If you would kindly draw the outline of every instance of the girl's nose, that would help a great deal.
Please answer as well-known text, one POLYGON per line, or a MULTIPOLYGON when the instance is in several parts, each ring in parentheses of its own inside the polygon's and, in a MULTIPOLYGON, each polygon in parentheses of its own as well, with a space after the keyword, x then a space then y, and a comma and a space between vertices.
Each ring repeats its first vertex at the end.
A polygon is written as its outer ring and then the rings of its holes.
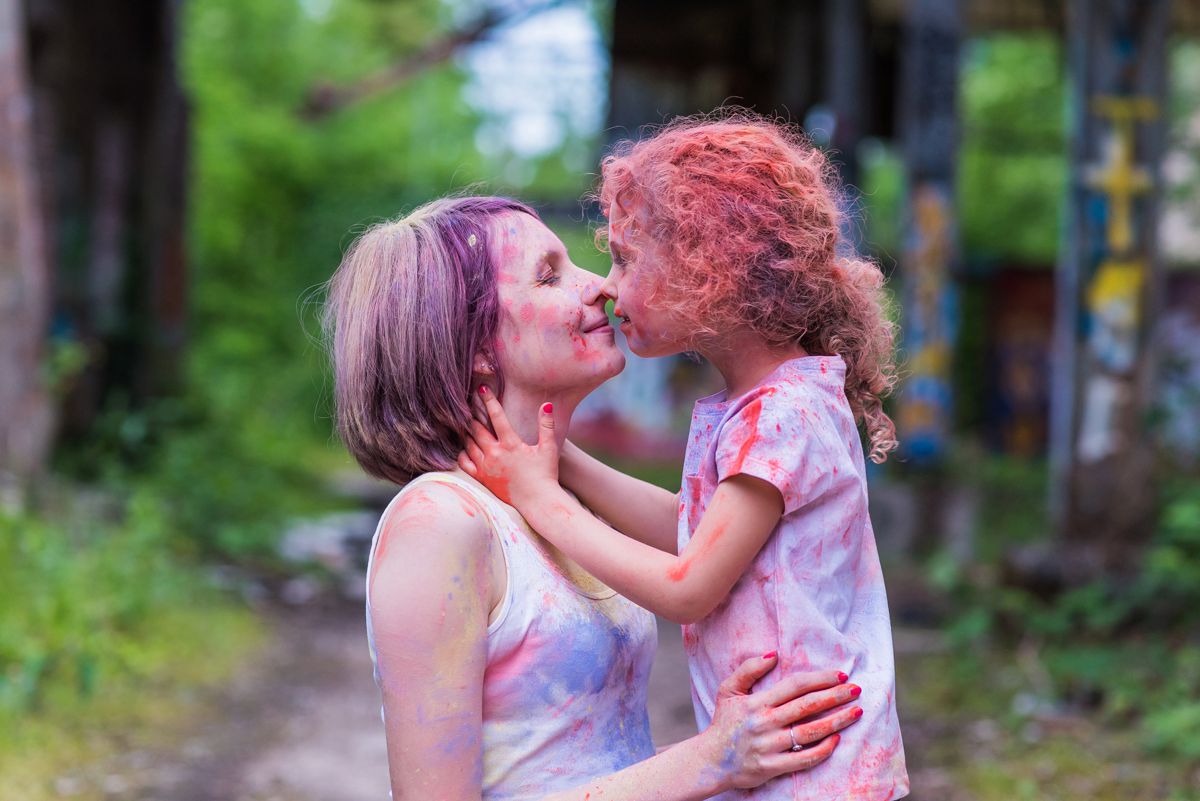
POLYGON ((614 301, 617 299, 617 283, 615 273, 616 269, 610 269, 608 274, 598 286, 598 293, 614 301))

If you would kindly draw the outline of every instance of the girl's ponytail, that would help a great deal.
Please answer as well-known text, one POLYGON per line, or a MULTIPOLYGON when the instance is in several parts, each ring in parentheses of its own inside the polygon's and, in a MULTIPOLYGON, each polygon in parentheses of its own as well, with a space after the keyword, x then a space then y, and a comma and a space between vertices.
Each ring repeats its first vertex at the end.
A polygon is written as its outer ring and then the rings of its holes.
POLYGON ((894 359, 895 325, 889 314, 890 301, 883 287, 883 273, 874 262, 854 256, 841 256, 835 261, 821 319, 809 329, 814 340, 811 344, 813 352, 839 354, 846 365, 845 394, 855 417, 865 429, 869 447, 868 457, 875 463, 882 463, 890 452, 898 447, 894 422, 883 410, 882 398, 892 390, 898 378, 894 359))

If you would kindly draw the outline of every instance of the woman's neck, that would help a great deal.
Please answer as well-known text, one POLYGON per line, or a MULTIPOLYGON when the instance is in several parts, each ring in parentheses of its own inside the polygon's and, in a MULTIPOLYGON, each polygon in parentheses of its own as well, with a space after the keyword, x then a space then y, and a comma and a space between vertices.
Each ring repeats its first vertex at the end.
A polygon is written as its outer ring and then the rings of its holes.
POLYGON ((571 394, 541 390, 532 391, 509 384, 506 388, 501 403, 512 428, 525 443, 532 444, 537 442, 541 407, 548 402, 553 403, 553 415, 555 419, 555 434, 559 447, 566 440, 572 415, 582 398, 571 394))
POLYGON ((806 350, 798 345, 786 348, 772 347, 764 343, 760 335, 750 331, 740 331, 702 343, 699 352, 706 359, 721 373, 725 381, 727 398, 733 399, 751 390, 785 361, 809 355, 806 350))

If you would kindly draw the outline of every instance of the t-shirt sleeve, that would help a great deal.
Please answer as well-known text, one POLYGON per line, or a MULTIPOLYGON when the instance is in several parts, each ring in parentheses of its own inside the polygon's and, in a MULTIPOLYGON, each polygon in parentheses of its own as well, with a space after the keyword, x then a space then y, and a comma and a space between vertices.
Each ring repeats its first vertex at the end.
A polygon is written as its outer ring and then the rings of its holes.
POLYGON ((822 444, 803 398, 776 395, 769 392, 762 392, 751 398, 725 420, 719 433, 715 456, 718 482, 735 475, 750 475, 770 483, 781 492, 785 515, 813 500, 821 492, 833 467, 822 444))

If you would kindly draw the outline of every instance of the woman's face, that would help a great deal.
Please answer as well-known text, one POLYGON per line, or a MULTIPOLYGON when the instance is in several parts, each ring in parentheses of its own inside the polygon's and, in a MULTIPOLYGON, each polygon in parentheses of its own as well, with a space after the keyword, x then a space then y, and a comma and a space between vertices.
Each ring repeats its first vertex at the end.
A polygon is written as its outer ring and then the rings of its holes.
POLYGON ((576 391, 585 394, 624 369, 624 357, 617 345, 599 290, 599 278, 573 264, 559 238, 537 219, 523 213, 509 213, 495 219, 492 245, 496 250, 501 316, 495 354, 508 385, 547 395, 576 391))
POLYGON ((687 343, 680 334, 688 328, 684 323, 672 319, 669 314, 653 305, 652 299, 656 286, 656 277, 666 265, 667 250, 646 234, 649 224, 644 206, 635 201, 627 211, 614 204, 609 213, 609 247, 612 258, 612 267, 600 290, 602 294, 614 300, 614 312, 621 321, 620 328, 632 352, 643 357, 657 357, 679 353, 687 349, 687 343), (636 250, 630 247, 630 239, 636 239, 636 250))

